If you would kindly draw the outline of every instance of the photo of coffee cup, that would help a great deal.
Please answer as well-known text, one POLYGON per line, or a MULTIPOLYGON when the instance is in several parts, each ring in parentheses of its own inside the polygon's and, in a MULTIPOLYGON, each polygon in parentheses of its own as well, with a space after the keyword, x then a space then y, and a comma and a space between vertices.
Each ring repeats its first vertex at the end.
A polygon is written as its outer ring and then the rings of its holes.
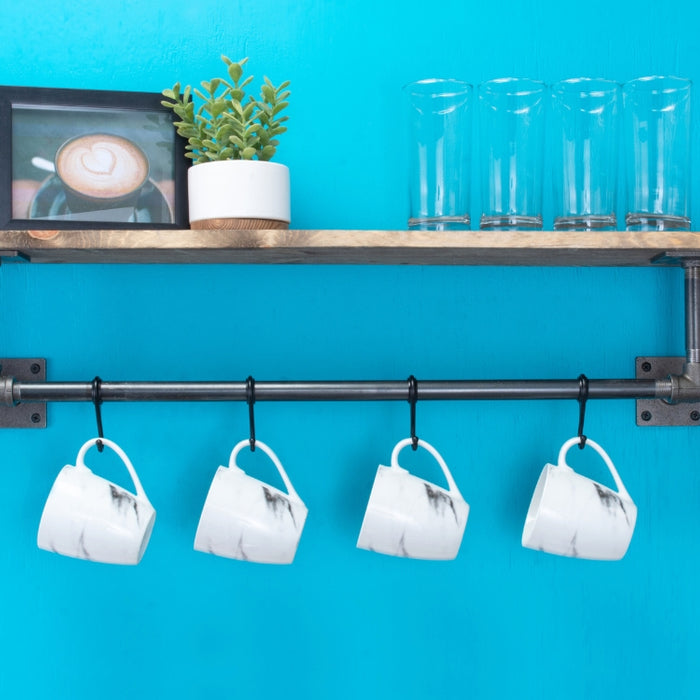
POLYGON ((132 464, 126 454, 116 443, 104 438, 92 438, 80 448, 75 465, 65 465, 55 480, 42 513, 37 538, 39 548, 67 556, 97 562, 119 564, 137 564, 141 559, 148 544, 157 513, 149 501, 132 464), (126 466, 136 489, 135 494, 95 474, 84 463, 86 452, 99 441, 115 452, 126 466))
POLYGON ((529 548, 563 556, 596 560, 618 560, 624 557, 628 549, 636 523, 637 508, 624 486, 610 458, 600 445, 590 439, 586 439, 585 446, 593 448, 603 459, 611 474, 618 490, 614 490, 576 472, 566 464, 566 454, 572 446, 580 444, 580 437, 570 438, 561 448, 556 465, 546 464, 537 482, 527 514, 522 536, 522 546, 529 548))
POLYGON ((141 190, 149 178, 149 161, 142 149, 133 141, 118 135, 106 133, 91 133, 69 139, 58 148, 54 161, 55 171, 63 186, 68 209, 74 213, 98 210, 136 207, 141 190))
POLYGON ((247 438, 236 445, 230 455, 228 467, 220 466, 212 480, 200 518, 194 541, 195 550, 227 558, 260 563, 288 564, 293 562, 305 523, 308 510, 296 492, 276 454, 263 442, 256 440, 255 445, 271 459, 278 471, 286 488, 287 493, 246 474, 235 462, 242 449, 251 445, 247 438))
POLYGON ((359 548, 394 556, 430 560, 452 560, 458 555, 469 513, 469 506, 462 497, 444 460, 435 448, 423 440, 418 440, 417 445, 428 451, 440 465, 448 484, 448 490, 413 475, 407 470, 399 466, 398 457, 400 451, 413 442, 408 438, 397 443, 392 453, 390 467, 380 465, 377 471, 357 543, 359 548))

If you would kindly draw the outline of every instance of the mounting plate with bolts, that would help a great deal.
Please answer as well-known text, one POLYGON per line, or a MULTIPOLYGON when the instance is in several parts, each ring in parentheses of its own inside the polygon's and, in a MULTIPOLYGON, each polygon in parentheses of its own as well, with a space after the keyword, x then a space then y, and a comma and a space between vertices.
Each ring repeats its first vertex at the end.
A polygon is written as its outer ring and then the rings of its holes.
MULTIPOLYGON (((700 426, 700 403, 686 403, 670 404, 660 399, 637 399, 636 404, 636 422, 638 426, 700 426)), ((679 375, 683 373, 684 367, 686 361, 685 357, 679 356, 662 357, 636 357, 636 379, 663 379, 672 374, 679 375)))
MULTIPOLYGON (((46 428, 46 403, 33 403, 19 404, 15 406, 0 405, 0 428, 46 428)), ((0 374, 20 381, 35 382, 46 382, 46 361, 42 358, 0 358, 0 374)))

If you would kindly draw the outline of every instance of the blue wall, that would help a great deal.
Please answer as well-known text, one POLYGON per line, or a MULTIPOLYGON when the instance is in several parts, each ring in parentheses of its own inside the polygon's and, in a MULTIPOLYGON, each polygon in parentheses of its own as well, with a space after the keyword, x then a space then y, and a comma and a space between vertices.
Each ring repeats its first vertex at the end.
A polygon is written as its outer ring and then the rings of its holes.
MULTIPOLYGON (((598 401, 589 406, 585 432, 607 448, 640 511, 629 555, 619 563, 575 561, 524 550, 519 543, 524 517, 539 470, 577 429, 576 402, 418 403, 418 434, 441 450, 472 509, 460 555, 453 563, 411 562, 359 551, 354 546, 376 467, 409 432, 407 403, 256 404, 257 435, 276 450, 310 511, 295 563, 277 568, 221 559, 192 551, 193 537, 210 478, 248 428, 245 404, 104 404, 105 432, 129 453, 159 514, 149 548, 139 567, 113 567, 62 558, 36 549, 36 531, 44 499, 57 472, 96 431, 90 404, 51 404, 47 431, 2 431, 4 505, 0 513, 0 697, 6 698, 435 698, 689 698, 697 695, 700 622, 697 603, 698 473, 695 462, 700 433, 684 428, 636 428, 632 401, 598 401)), ((0 357, 43 356, 52 380, 191 379, 352 379, 523 378, 632 377, 635 355, 683 355, 683 275, 679 270, 305 266, 7 266, 0 270, 3 328, 0 357)), ((626 79, 652 72, 698 77, 696 32, 700 15, 694 3, 591 2, 377 2, 160 0, 113 3, 77 0, 64 7, 38 0, 3 7, 0 84, 158 91, 179 79, 193 84, 219 73, 219 55, 250 56, 250 73, 293 81, 290 128, 277 157, 292 168, 294 228, 404 228, 407 209, 400 86, 423 76, 459 77, 475 82, 512 73, 551 80, 583 74, 626 79)), ((590 450, 571 455, 585 473, 605 481, 602 464, 590 450)), ((93 452, 88 459, 95 470, 123 481, 119 466, 93 452)), ((258 451, 244 463, 264 479, 272 470, 258 451)), ((416 456, 414 466, 428 478, 439 479, 435 465, 416 456)))

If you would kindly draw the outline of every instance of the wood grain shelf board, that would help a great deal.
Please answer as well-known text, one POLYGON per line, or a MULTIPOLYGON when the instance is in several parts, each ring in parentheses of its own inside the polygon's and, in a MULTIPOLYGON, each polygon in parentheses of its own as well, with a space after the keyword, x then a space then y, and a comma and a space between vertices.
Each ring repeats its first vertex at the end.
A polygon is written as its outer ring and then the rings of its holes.
POLYGON ((328 264, 555 266, 640 266, 678 264, 674 257, 656 260, 665 254, 700 254, 700 232, 617 232, 485 231, 429 232, 373 230, 267 230, 244 231, 224 230, 129 230, 41 231, 13 230, 0 231, 0 254, 6 262, 17 252, 17 258, 39 263, 113 263, 328 264))

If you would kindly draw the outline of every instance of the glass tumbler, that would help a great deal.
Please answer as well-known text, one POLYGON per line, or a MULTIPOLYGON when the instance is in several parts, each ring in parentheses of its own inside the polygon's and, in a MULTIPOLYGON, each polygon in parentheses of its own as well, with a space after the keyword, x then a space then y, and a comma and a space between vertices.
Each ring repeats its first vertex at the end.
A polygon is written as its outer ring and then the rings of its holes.
POLYGON ((427 79, 405 85, 404 90, 409 99, 410 133, 409 189, 410 209, 408 228, 414 230, 468 230, 470 226, 471 111, 473 87, 468 83, 452 79, 427 79))
POLYGON ((690 139, 691 117, 691 80, 669 76, 650 76, 633 80, 623 85, 624 123, 624 141, 627 176, 627 204, 626 225, 628 230, 690 230, 690 139))
POLYGON ((554 230, 615 230, 617 226, 616 218, 619 128, 619 84, 610 80, 586 78, 562 80, 552 86, 552 120, 554 219, 554 230))
POLYGON ((542 229, 542 189, 544 152, 545 84, 539 81, 522 78, 502 78, 485 82, 479 86, 480 122, 482 210, 480 225, 481 229, 542 229))

